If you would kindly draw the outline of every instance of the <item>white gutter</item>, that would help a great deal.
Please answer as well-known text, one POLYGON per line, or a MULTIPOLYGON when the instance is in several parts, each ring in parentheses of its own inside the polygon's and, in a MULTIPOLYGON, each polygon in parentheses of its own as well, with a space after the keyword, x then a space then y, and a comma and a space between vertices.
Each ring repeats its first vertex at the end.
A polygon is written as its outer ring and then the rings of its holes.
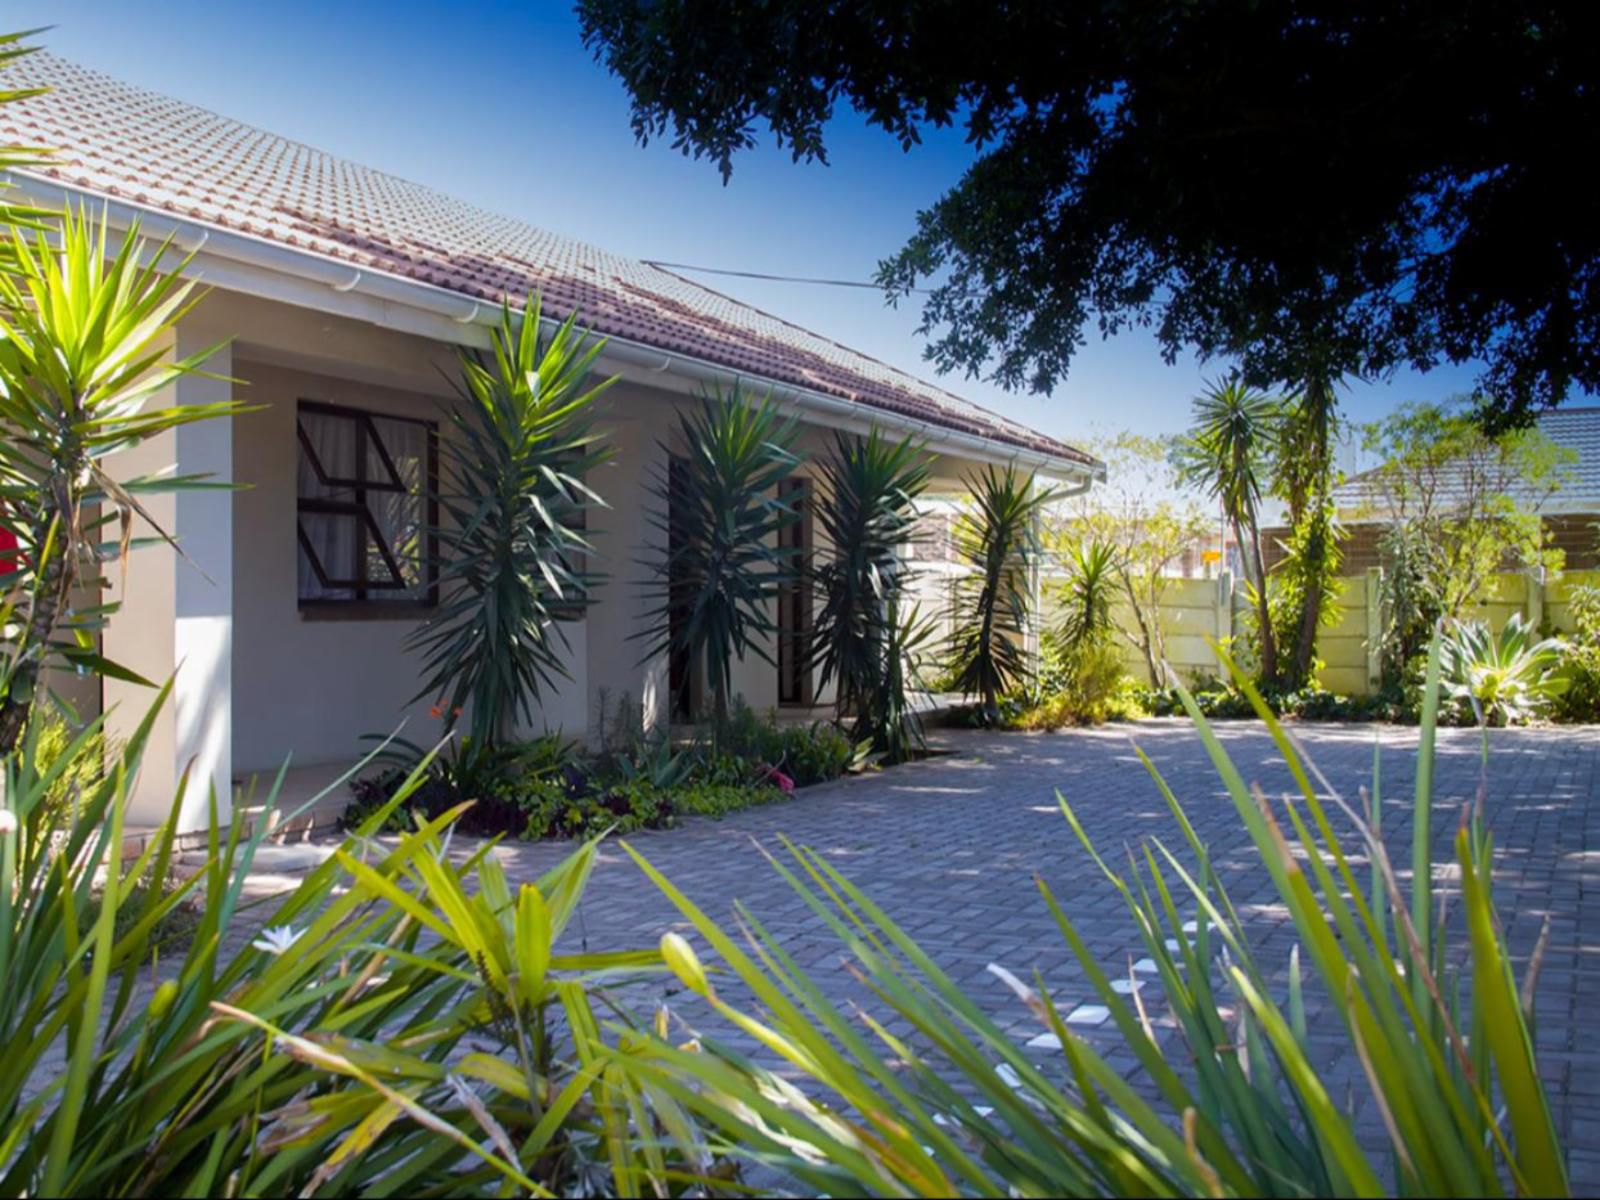
MULTIPOLYGON (((378 303, 356 318, 416 333, 421 331, 416 320, 397 320, 388 310, 391 305, 448 321, 455 330, 436 334, 444 341, 476 342, 465 330, 496 323, 500 307, 430 283, 405 279, 387 272, 337 262, 311 252, 254 235, 234 232, 64 183, 9 170, 5 176, 27 200, 41 207, 61 207, 70 202, 103 210, 112 226, 125 230, 137 221, 143 234, 158 240, 171 236, 178 247, 200 259, 216 259, 321 286, 340 297, 366 297, 378 303)), ((786 406, 831 417, 830 424, 862 428, 875 425, 924 439, 935 445, 958 449, 981 461, 1018 465, 1050 476, 1083 481, 1073 494, 1106 477, 1103 463, 1086 464, 844 399, 787 382, 762 378, 786 406)), ((602 335, 607 344, 603 357, 657 374, 665 372, 699 383, 725 384, 740 376, 737 371, 685 354, 663 350, 623 336, 602 335)), ((224 270, 220 279, 207 279, 217 286, 250 292, 249 281, 235 280, 231 285, 224 270)), ((346 305, 332 301, 316 306, 331 311, 345 311, 346 305)), ((285 300, 280 290, 264 292, 267 299, 285 300)))

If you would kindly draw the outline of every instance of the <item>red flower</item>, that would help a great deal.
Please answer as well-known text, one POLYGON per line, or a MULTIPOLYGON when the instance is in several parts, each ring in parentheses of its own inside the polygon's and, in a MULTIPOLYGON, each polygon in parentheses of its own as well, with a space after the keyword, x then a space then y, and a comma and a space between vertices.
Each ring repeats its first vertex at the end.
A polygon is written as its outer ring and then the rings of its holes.
POLYGON ((765 777, 770 782, 777 786, 785 795, 793 793, 795 786, 793 779, 774 767, 767 767, 765 777))

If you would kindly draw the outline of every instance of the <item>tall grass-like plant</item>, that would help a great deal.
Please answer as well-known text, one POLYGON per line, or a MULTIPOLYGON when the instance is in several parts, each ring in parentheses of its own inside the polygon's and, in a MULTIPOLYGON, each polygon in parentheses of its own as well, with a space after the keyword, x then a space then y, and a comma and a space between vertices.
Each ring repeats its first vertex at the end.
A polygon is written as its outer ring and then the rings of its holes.
POLYGON ((425 682, 416 699, 438 698, 451 713, 465 709, 473 740, 481 747, 498 746, 511 736, 518 718, 531 718, 541 693, 571 675, 565 663, 569 645, 561 624, 581 616, 597 584, 584 527, 585 513, 605 503, 584 478, 609 457, 591 426, 591 405, 615 378, 590 384, 590 371, 604 344, 578 327, 576 312, 546 337, 538 297, 530 295, 521 316, 505 304, 488 352, 461 351, 460 403, 446 409, 451 434, 441 440, 441 595, 438 607, 410 640, 424 659, 425 682))
POLYGON ((523 1194, 681 1194, 683 1177, 717 1172, 682 1108, 609 1068, 611 1052, 652 1053, 605 988, 661 964, 658 950, 571 951, 556 946, 579 904, 598 849, 592 841, 534 882, 512 888, 487 844, 454 856, 449 835, 462 804, 389 841, 373 837, 428 774, 425 759, 399 789, 291 892, 247 913, 247 877, 267 828, 214 830, 203 867, 175 889, 141 886, 167 877, 177 849, 170 821, 131 863, 120 858, 128 792, 157 711, 155 707, 80 801, 78 819, 62 839, 48 813, 51 792, 72 754, 44 761, 34 732, 3 763, 0 798, 0 1171, 0 1195, 490 1194, 505 1185, 523 1194), (204 901, 186 953, 157 959, 155 933, 177 904, 204 901), (261 922, 260 933, 241 945, 238 923, 261 922))
MULTIPOLYGON (((1144 760, 1173 817, 1173 840, 1153 836, 1120 867, 1097 852, 1091 816, 1060 805, 1083 845, 1084 861, 1119 893, 1156 973, 1181 1048, 1157 1040, 1155 988, 1124 996, 1071 914, 1040 880, 1041 900, 1120 1038, 1148 1076, 1149 1089, 1132 1087, 1123 1066, 1069 1027, 1039 975, 1025 981, 997 963, 989 969, 1059 1049, 1023 1045, 885 911, 820 853, 791 845, 792 861, 775 869, 834 933, 872 996, 859 1011, 842 1012, 744 905, 737 906, 744 937, 730 935, 635 851, 629 851, 728 970, 727 985, 705 971, 689 939, 673 932, 662 941, 668 962, 707 1008, 751 1034, 781 1066, 775 1070, 704 1040, 697 1054, 658 1044, 656 1056, 618 1060, 628 1073, 667 1092, 735 1143, 816 1191, 837 1195, 1566 1195, 1563 1153, 1534 1055, 1531 1007, 1537 957, 1519 986, 1490 894, 1494 842, 1477 820, 1463 820, 1454 840, 1461 895, 1453 909, 1466 962, 1458 975, 1436 927, 1444 913, 1429 881, 1434 709, 1425 712, 1416 783, 1410 894, 1381 841, 1377 787, 1365 806, 1345 800, 1318 773, 1230 661, 1296 780, 1296 795, 1276 804, 1247 782, 1185 692, 1184 701, 1274 895, 1301 940, 1286 963, 1265 963, 1180 800, 1144 760), (1323 1072, 1333 1038, 1359 1071, 1351 1092, 1382 1120, 1378 1140, 1358 1135, 1355 1112, 1323 1072)), ((1435 642, 1429 682, 1440 676, 1435 642)))
POLYGON ((905 725, 912 719, 905 686, 908 665, 898 659, 913 636, 921 646, 929 635, 902 630, 910 570, 902 554, 914 538, 917 499, 927 488, 930 467, 921 447, 910 439, 892 443, 875 428, 866 437, 836 432, 830 452, 821 460, 817 518, 829 548, 814 574, 821 601, 812 638, 820 688, 836 679, 837 711, 853 721, 853 738, 872 741, 875 750, 895 758, 907 753, 919 734, 905 725))
POLYGON ((680 465, 660 470, 651 487, 657 506, 648 517, 662 538, 663 550, 651 561, 650 608, 646 628, 634 636, 645 641, 645 659, 676 652, 703 671, 714 724, 725 722, 730 710, 733 664, 749 653, 776 667, 770 644, 777 631, 773 613, 778 592, 801 569, 792 550, 779 546, 778 532, 801 518, 796 508, 776 494, 778 484, 800 464, 794 449, 795 420, 781 416, 771 395, 753 401, 737 387, 704 395, 698 409, 682 414, 677 444, 662 447, 680 465))
POLYGON ((69 210, 29 233, 15 227, 3 234, 9 245, 9 269, 0 270, 0 526, 17 545, 8 569, 0 574, 0 754, 14 749, 47 667, 53 660, 138 681, 138 677, 99 657, 94 637, 113 609, 97 602, 74 607, 73 591, 102 589, 106 563, 127 556, 136 515, 170 542, 141 500, 151 494, 212 486, 203 477, 160 474, 118 480, 107 468, 107 459, 180 426, 246 412, 239 402, 158 407, 151 400, 182 377, 199 370, 215 348, 179 359, 166 350, 170 332, 200 298, 193 283, 181 277, 190 259, 171 257, 167 240, 152 246, 133 229, 114 247, 107 221, 69 210))
POLYGON ((983 721, 991 725, 999 721, 998 696, 1027 680, 1030 671, 1023 645, 1031 617, 1030 575, 1041 552, 1035 524, 1041 510, 1055 497, 1055 491, 1036 487, 1034 478, 1009 466, 1002 471, 992 466, 966 481, 971 500, 955 520, 956 550, 972 571, 959 582, 950 657, 954 687, 966 695, 981 697, 983 721))

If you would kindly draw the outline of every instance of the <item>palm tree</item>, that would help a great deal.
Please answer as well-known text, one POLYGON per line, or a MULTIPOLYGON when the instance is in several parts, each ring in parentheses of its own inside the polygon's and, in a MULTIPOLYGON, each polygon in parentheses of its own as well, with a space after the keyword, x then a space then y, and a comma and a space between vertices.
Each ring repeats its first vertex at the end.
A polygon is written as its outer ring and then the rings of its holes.
POLYGON ((813 574, 822 603, 814 625, 812 658, 821 688, 837 677, 837 712, 853 719, 855 740, 871 740, 878 751, 891 755, 902 740, 899 729, 909 708, 903 693, 904 666, 892 660, 901 603, 910 579, 900 551, 913 540, 917 499, 928 485, 929 463, 912 439, 890 443, 875 427, 867 437, 836 432, 832 448, 820 464, 817 520, 830 552, 813 574), (901 684, 899 697, 880 694, 901 684))
POLYGON ((982 719, 989 725, 999 721, 998 696, 1027 679, 1030 672, 1023 648, 1031 607, 1029 575, 1040 550, 1034 523, 1041 509, 1056 496, 1054 490, 1035 488, 1034 476, 1020 476, 1010 465, 1003 472, 991 467, 967 481, 972 503, 958 518, 955 529, 956 550, 974 570, 961 581, 950 657, 957 689, 982 698, 982 719))
POLYGON ((1258 616, 1262 679, 1275 682, 1278 676, 1276 645, 1269 609, 1259 516, 1264 481, 1270 475, 1280 435, 1282 407, 1278 400, 1245 384, 1237 373, 1224 380, 1210 383, 1193 404, 1193 424, 1178 449, 1178 464, 1184 479, 1199 486, 1218 501, 1246 560, 1246 570, 1254 587, 1258 616))
POLYGON ((408 643, 424 657, 425 683, 417 698, 441 697, 452 713, 468 705, 471 736, 478 747, 495 746, 508 737, 518 716, 530 716, 542 690, 567 677, 564 622, 583 612, 597 581, 586 565, 589 548, 581 522, 587 510, 604 504, 583 477, 609 457, 590 428, 588 409, 614 378, 589 386, 589 370, 604 345, 576 327, 576 313, 545 339, 540 332, 540 301, 531 295, 520 318, 505 303, 488 352, 460 351, 459 403, 446 409, 452 435, 440 440, 442 521, 434 533, 442 549, 440 604, 408 643))
POLYGON ((727 393, 718 390, 704 396, 699 410, 682 415, 679 447, 663 447, 682 465, 659 472, 652 489, 659 506, 648 517, 662 537, 664 549, 652 562, 648 593, 655 601, 645 629, 633 636, 646 640, 645 659, 674 652, 703 667, 718 730, 729 713, 732 664, 749 652, 776 666, 767 644, 778 630, 771 614, 779 590, 795 576, 794 551, 779 546, 778 532, 801 517, 799 511, 776 493, 777 486, 801 461, 793 451, 795 420, 781 417, 770 394, 759 402, 748 401, 737 385, 727 393))

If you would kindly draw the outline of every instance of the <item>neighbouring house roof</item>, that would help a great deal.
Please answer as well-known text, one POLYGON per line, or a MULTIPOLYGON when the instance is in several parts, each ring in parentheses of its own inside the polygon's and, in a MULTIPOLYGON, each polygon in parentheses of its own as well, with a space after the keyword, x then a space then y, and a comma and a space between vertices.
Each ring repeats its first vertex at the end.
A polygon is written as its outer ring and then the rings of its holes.
POLYGON ((575 310, 599 333, 627 339, 778 384, 806 388, 861 405, 1075 464, 1097 466, 1093 457, 867 356, 673 273, 482 209, 440 192, 39 52, 7 67, 7 87, 48 86, 43 94, 0 107, 0 141, 55 149, 50 165, 23 172, 185 220, 262 238, 319 257, 432 285, 495 304, 539 291, 549 312, 563 316, 575 310))
MULTIPOLYGON (((1534 503, 1545 513, 1600 513, 1600 407, 1591 406, 1552 410, 1537 415, 1536 429, 1558 447, 1568 451, 1573 458, 1557 468, 1556 490, 1552 493, 1549 486, 1510 491, 1519 499, 1534 503)), ((1333 491, 1335 505, 1351 520, 1381 520, 1387 497, 1380 482, 1381 466, 1352 476, 1333 491)), ((1438 482, 1439 496, 1447 502, 1453 488, 1449 470, 1442 470, 1438 482)))

